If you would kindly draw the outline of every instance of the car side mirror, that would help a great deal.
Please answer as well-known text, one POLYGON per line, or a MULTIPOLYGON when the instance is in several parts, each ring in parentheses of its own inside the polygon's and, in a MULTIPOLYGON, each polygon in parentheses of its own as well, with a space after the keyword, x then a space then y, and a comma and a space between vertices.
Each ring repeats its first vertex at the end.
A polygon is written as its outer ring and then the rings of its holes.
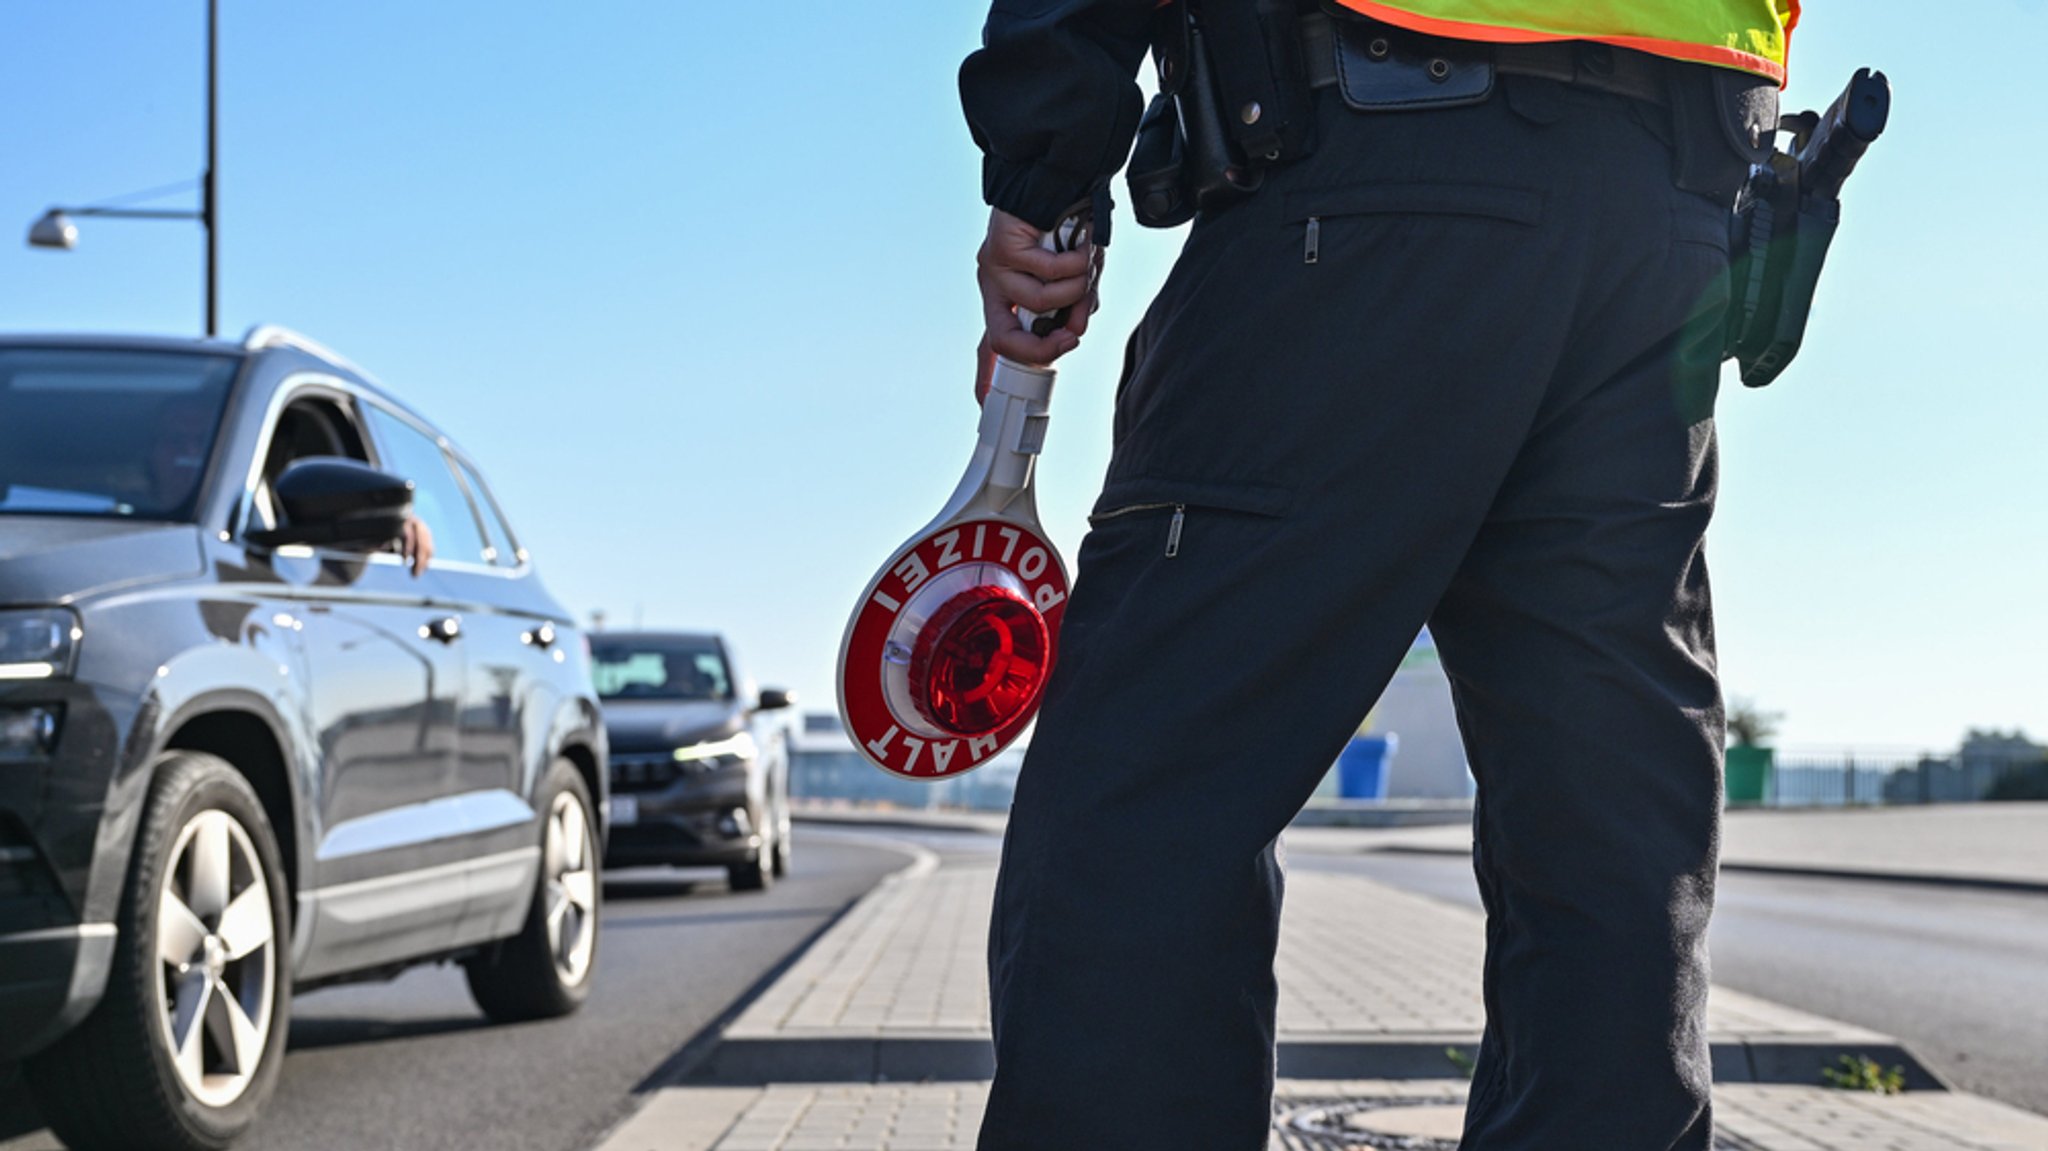
POLYGON ((756 710, 765 711, 784 709, 790 707, 795 701, 794 693, 781 689, 768 688, 761 690, 756 710))
POLYGON ((374 551, 399 538, 411 513, 414 486, 411 481, 376 470, 361 461, 340 457, 309 457, 290 464, 272 485, 284 521, 279 527, 247 532, 250 542, 266 547, 293 545, 329 546, 352 551, 374 551))

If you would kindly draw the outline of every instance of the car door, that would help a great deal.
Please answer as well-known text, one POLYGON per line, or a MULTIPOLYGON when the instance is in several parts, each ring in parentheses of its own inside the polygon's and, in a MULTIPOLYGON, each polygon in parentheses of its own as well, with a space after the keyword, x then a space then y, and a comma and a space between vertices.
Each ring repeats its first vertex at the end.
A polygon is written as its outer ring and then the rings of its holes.
MULTIPOLYGON (((301 975, 308 979, 413 956, 452 945, 453 924, 467 896, 459 844, 460 814, 454 805, 459 703, 465 693, 467 668, 460 651, 460 619, 448 609, 437 572, 415 577, 396 555, 286 546, 256 557, 277 577, 280 595, 292 601, 306 680, 298 696, 318 757, 313 784, 314 868, 305 902, 314 918, 301 975)), ((281 404, 264 440, 263 465, 250 502, 248 527, 277 515, 267 496, 267 483, 296 459, 327 454, 369 460, 356 400, 340 386, 299 387, 281 404)))
POLYGON ((526 610, 520 581, 529 575, 473 468, 456 458, 443 437, 406 414, 371 403, 368 424, 390 470, 415 482, 415 514, 429 519, 435 542, 434 573, 448 609, 460 617, 466 679, 455 710, 458 750, 453 763, 452 793, 465 822, 459 834, 470 871, 469 897, 456 931, 456 946, 502 936, 519 929, 531 897, 538 830, 531 799, 547 753, 547 728, 559 696, 542 670, 560 660, 553 623, 526 610))

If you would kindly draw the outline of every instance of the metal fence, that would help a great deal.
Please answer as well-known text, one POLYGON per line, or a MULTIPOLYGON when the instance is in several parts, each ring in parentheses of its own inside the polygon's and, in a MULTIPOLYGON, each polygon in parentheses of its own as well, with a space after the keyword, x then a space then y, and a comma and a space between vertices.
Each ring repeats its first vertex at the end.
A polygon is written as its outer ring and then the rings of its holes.
POLYGON ((1828 807, 1973 802, 2002 797, 2017 781, 2048 770, 2039 758, 1998 756, 1861 755, 1844 752, 1836 755, 1779 755, 1765 787, 1764 805, 1775 807, 1828 807))

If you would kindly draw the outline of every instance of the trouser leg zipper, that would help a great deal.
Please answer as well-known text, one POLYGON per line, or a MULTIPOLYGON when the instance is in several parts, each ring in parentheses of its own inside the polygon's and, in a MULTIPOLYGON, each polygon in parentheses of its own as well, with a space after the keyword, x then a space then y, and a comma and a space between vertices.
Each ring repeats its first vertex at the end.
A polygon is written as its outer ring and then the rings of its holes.
POLYGON ((1173 508, 1164 555, 1168 558, 1176 557, 1179 553, 1181 537, 1184 524, 1186 505, 1182 503, 1171 504, 1155 502, 1130 505, 1107 512, 1090 515, 1089 520, 1091 526, 1099 527, 1111 520, 1136 513, 1162 510, 1169 507, 1173 508))

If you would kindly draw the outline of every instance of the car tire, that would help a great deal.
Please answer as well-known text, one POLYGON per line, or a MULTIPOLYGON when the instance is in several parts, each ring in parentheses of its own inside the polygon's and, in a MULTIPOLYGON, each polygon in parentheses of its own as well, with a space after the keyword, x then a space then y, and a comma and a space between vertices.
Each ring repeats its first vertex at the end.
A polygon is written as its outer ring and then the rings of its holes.
POLYGON ((767 890, 772 884, 775 873, 773 865, 773 849, 771 845, 763 845, 751 860, 737 864, 727 865, 728 887, 735 892, 755 892, 767 890))
POLYGON ((574 1012, 588 996, 596 960, 601 893, 596 823, 589 791, 572 763, 558 759, 550 768, 537 797, 536 810, 541 812, 541 856, 532 905, 521 932, 490 946, 464 964, 471 996, 488 1018, 502 1023, 559 1017, 574 1012))
POLYGON ((77 1028, 28 1061, 25 1072, 38 1108, 56 1135, 75 1151, 221 1151, 249 1127, 275 1085, 284 1049, 290 1002, 288 887, 274 833, 256 793, 230 763, 209 754, 174 750, 153 764, 151 791, 130 862, 116 926, 117 940, 104 998, 77 1028))

